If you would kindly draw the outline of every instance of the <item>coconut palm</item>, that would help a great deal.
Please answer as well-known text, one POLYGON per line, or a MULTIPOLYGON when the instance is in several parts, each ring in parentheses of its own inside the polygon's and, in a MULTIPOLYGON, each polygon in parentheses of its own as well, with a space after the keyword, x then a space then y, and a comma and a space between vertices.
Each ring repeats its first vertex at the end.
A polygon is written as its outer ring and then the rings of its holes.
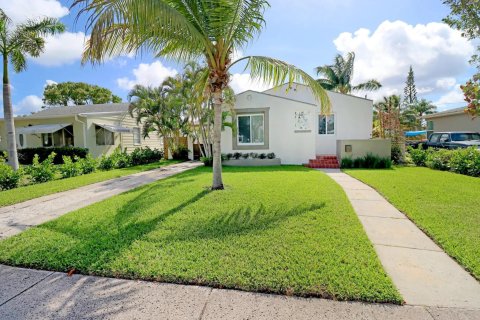
POLYGON ((362 90, 367 91, 373 91, 378 90, 382 86, 378 81, 373 79, 357 85, 352 85, 351 83, 353 76, 355 55, 354 52, 350 52, 344 57, 339 54, 336 56, 332 65, 328 65, 320 66, 316 68, 317 75, 321 75, 324 77, 317 79, 318 83, 325 89, 346 94, 356 91, 362 90))
POLYGON ((204 77, 207 89, 212 96, 214 109, 213 148, 213 177, 212 190, 223 189, 220 140, 221 134, 223 92, 230 82, 230 71, 232 66, 244 61, 252 78, 274 85, 278 85, 288 81, 291 85, 295 81, 303 82, 308 85, 320 104, 323 112, 329 112, 330 104, 326 92, 315 80, 302 70, 285 62, 264 56, 249 56, 233 61, 233 51, 244 49, 262 30, 265 24, 263 13, 269 5, 266 0, 111 0, 76 0, 72 6, 82 6, 79 15, 88 14, 86 26, 91 35, 83 55, 83 62, 101 63, 113 55, 125 53, 152 53, 157 57, 162 57, 184 62, 204 58, 207 68, 204 77))
POLYGON ((10 62, 14 71, 19 72, 24 71, 27 67, 27 61, 26 56, 37 57, 44 51, 45 43, 45 36, 63 32, 66 27, 56 19, 50 18, 44 18, 36 20, 29 20, 18 25, 14 25, 8 16, 0 8, 0 53, 3 59, 3 94, 4 116, 7 132, 8 154, 9 163, 13 169, 17 170, 19 166, 18 162, 13 114, 8 69, 10 62))

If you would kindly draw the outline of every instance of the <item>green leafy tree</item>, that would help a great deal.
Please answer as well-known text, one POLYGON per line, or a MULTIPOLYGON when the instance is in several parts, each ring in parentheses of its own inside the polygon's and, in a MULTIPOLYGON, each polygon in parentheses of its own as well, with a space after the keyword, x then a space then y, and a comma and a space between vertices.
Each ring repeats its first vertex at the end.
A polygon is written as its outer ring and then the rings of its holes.
POLYGON ((121 103, 121 98, 113 94, 109 89, 101 87, 97 85, 93 85, 82 82, 61 82, 63 83, 50 84, 45 87, 43 102, 47 108, 52 107, 74 105, 98 104, 113 103, 121 103))
MULTIPOLYGON (((473 0, 444 0, 443 3, 449 6, 451 10, 451 12, 443 21, 452 27, 461 31, 463 37, 471 40, 480 38, 480 1, 473 0)), ((480 68, 480 56, 478 52, 480 51, 480 46, 477 46, 477 52, 472 56, 471 63, 477 65, 477 68, 480 68)))
POLYGON ((412 66, 410 66, 410 67, 406 82, 406 85, 404 89, 404 102, 407 106, 413 104, 417 103, 417 92, 415 83, 414 74, 412 66))
POLYGON ((75 0, 72 6, 81 6, 79 15, 88 14, 86 29, 92 33, 83 55, 83 62, 101 63, 112 56, 124 53, 152 52, 156 57, 163 57, 182 62, 186 62, 203 58, 207 67, 203 77, 206 90, 212 97, 214 114, 213 139, 213 175, 212 190, 223 189, 221 158, 221 135, 223 92, 229 85, 231 67, 245 61, 252 78, 274 85, 278 85, 288 81, 291 85, 295 81, 303 82, 310 87, 313 94, 320 104, 324 113, 330 112, 330 102, 324 89, 307 73, 288 63, 268 57, 260 56, 246 56, 233 62, 233 53, 244 48, 259 35, 265 24, 263 13, 268 6, 267 0, 199 0, 195 1, 171 0, 75 0))
POLYGON ((64 31, 65 26, 56 19, 48 18, 29 20, 20 24, 14 25, 8 16, 0 8, 0 50, 3 60, 3 94, 4 116, 7 134, 8 153, 9 163, 15 171, 19 166, 17 152, 14 122, 13 116, 9 76, 9 63, 12 66, 14 71, 18 73, 27 69, 27 55, 33 57, 39 57, 44 50, 45 44, 45 36, 52 35, 64 31))
POLYGON ((339 54, 336 56, 332 65, 327 65, 316 67, 316 74, 324 77, 318 79, 317 81, 324 89, 346 94, 356 91, 362 90, 369 91, 376 91, 382 86, 378 81, 373 79, 357 85, 352 85, 351 80, 352 82, 354 68, 355 54, 354 52, 350 52, 344 57, 339 54))
POLYGON ((411 105, 410 108, 411 112, 415 115, 415 128, 418 129, 424 129, 426 126, 426 121, 422 118, 426 115, 435 113, 437 108, 432 102, 425 99, 421 99, 421 100, 411 105))

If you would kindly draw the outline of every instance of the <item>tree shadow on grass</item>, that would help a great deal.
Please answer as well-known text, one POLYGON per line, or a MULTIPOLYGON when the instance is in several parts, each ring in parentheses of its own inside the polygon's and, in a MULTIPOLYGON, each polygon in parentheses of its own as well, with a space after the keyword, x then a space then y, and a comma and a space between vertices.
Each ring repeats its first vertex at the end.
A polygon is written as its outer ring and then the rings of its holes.
POLYGON ((208 219, 203 220, 199 219, 191 219, 185 224, 179 227, 172 233, 168 237, 161 240, 162 242, 167 243, 174 241, 185 241, 215 239, 224 239, 232 235, 237 236, 253 233, 261 232, 273 227, 292 217, 299 216, 309 212, 325 208, 325 202, 306 205, 298 205, 289 209, 280 207, 276 208, 266 208, 263 204, 256 208, 249 206, 244 206, 240 208, 220 213, 208 219))
POLYGON ((116 259, 122 251, 131 246, 136 240, 140 239, 157 228, 158 224, 185 208, 193 204, 209 194, 210 190, 204 189, 172 208, 163 212, 144 215, 144 211, 155 206, 156 202, 148 198, 164 189, 164 185, 154 185, 146 189, 118 210, 109 226, 102 226, 94 221, 86 226, 77 227, 75 223, 48 223, 38 227, 63 234, 76 240, 75 246, 71 246, 64 251, 56 253, 55 259, 62 261, 60 266, 55 270, 64 271, 74 268, 81 273, 108 274, 108 263, 116 259), (105 270, 105 273, 100 270, 105 270))

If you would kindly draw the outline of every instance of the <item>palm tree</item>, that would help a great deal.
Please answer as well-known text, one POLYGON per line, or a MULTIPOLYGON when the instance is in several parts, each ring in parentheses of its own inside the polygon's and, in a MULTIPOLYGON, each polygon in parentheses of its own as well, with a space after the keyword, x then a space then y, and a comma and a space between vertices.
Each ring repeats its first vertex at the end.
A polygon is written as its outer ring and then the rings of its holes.
POLYGON ((418 129, 420 129, 424 128, 426 124, 424 120, 423 121, 423 116, 435 113, 437 108, 436 106, 432 104, 432 102, 425 99, 421 99, 420 101, 413 104, 409 106, 416 119, 416 125, 418 129))
POLYGON ((265 24, 263 13, 269 5, 266 0, 233 0, 227 1, 209 0, 76 0, 72 6, 82 5, 79 15, 88 14, 86 29, 92 32, 83 55, 83 62, 101 63, 113 55, 135 52, 135 53, 150 52, 157 56, 171 59, 181 62, 186 62, 203 58, 207 66, 204 76, 205 87, 212 96, 214 109, 213 145, 213 190, 223 189, 220 142, 221 138, 222 108, 223 92, 230 82, 230 68, 242 61, 247 62, 252 79, 278 85, 287 81, 291 84, 295 81, 303 82, 310 87, 312 92, 320 104, 324 113, 330 112, 330 102, 324 89, 304 71, 282 61, 262 56, 247 56, 232 62, 234 51, 243 49, 261 32, 265 24))
POLYGON ((29 20, 23 23, 14 26, 9 17, 0 8, 0 52, 3 58, 3 94, 4 116, 7 132, 8 154, 9 163, 15 171, 19 168, 17 153, 15 131, 12 106, 8 68, 10 62, 12 63, 13 69, 17 73, 25 70, 27 67, 26 55, 33 57, 37 57, 44 51, 45 43, 44 37, 48 35, 53 35, 59 32, 63 32, 66 27, 56 19, 50 18, 45 18, 37 20, 29 20))
POLYGON ((353 76, 355 55, 354 52, 349 52, 345 58, 339 54, 336 56, 332 65, 328 65, 320 66, 316 68, 317 75, 321 75, 324 77, 317 79, 318 82, 324 89, 346 94, 359 90, 372 91, 378 90, 382 86, 378 81, 373 79, 363 83, 353 86, 351 83, 353 76))

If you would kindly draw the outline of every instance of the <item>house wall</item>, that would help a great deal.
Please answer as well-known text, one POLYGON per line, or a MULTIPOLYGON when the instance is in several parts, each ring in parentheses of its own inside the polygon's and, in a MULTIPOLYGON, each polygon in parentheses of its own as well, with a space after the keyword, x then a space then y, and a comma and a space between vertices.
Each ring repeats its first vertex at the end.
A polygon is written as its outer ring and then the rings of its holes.
POLYGON ((254 147, 250 148, 242 147, 235 148, 233 142, 234 137, 231 128, 226 127, 222 134, 222 152, 226 153, 243 152, 267 153, 274 152, 281 160, 282 164, 302 164, 315 157, 315 128, 313 123, 311 130, 307 132, 295 132, 294 119, 296 111, 309 111, 312 115, 316 114, 317 106, 296 101, 289 100, 252 91, 249 91, 242 94, 237 95, 235 106, 235 110, 240 111, 247 109, 254 109, 263 110, 268 118, 268 135, 265 129, 266 136, 265 139, 268 140, 268 147, 254 147))
MULTIPOLYGON (((331 102, 332 108, 332 112, 335 116, 335 134, 331 135, 322 135, 318 134, 318 127, 319 117, 315 116, 315 146, 316 154, 337 154, 337 140, 348 139, 371 139, 373 120, 373 102, 370 100, 349 95, 341 94, 333 92, 327 92, 331 102)), ((293 84, 290 88, 286 85, 281 86, 265 91, 265 93, 290 99, 298 100, 313 104, 318 104, 307 86, 299 84, 293 84)), ((320 108, 317 106, 316 114, 320 114, 320 108)))
POLYGON ((391 139, 378 139, 360 140, 354 139, 356 140, 337 140, 337 157, 339 160, 343 158, 349 158, 353 159, 366 156, 369 153, 380 157, 389 158, 391 157, 391 139), (350 146, 347 149, 346 146, 350 146), (350 149, 351 151, 345 150, 350 149))
POLYGON ((136 147, 146 147, 162 149, 162 145, 161 140, 156 133, 151 133, 149 138, 145 138, 145 140, 141 134, 140 144, 136 145, 133 140, 133 132, 123 133, 114 133, 114 145, 97 145, 96 140, 95 123, 101 124, 121 126, 131 128, 137 127, 141 128, 141 124, 137 126, 135 119, 133 118, 128 113, 121 115, 97 115, 84 118, 87 125, 86 136, 87 134, 87 146, 93 157, 99 157, 104 154, 110 154, 115 151, 118 147, 131 153, 136 147))
MULTIPOLYGON (((30 125, 55 124, 65 123, 72 124, 73 128, 74 142, 74 147, 84 147, 83 126, 81 123, 75 120, 75 117, 71 117, 59 118, 37 119, 29 119, 15 118, 15 126, 17 129, 22 127, 26 127, 30 125)), ((32 148, 37 147, 42 147, 41 135, 35 135, 25 134, 25 143, 24 147, 32 148)), ((1 138, 0 145, 0 150, 6 150, 7 148, 6 131, 5 124, 2 120, 0 123, 0 134, 1 138)), ((17 135, 17 145, 20 148, 18 140, 18 132, 17 135)))
POLYGON ((431 118, 426 120, 433 122, 433 131, 469 131, 480 132, 480 117, 474 118, 472 119, 470 115, 463 113, 459 114, 446 115, 441 117, 431 118))

